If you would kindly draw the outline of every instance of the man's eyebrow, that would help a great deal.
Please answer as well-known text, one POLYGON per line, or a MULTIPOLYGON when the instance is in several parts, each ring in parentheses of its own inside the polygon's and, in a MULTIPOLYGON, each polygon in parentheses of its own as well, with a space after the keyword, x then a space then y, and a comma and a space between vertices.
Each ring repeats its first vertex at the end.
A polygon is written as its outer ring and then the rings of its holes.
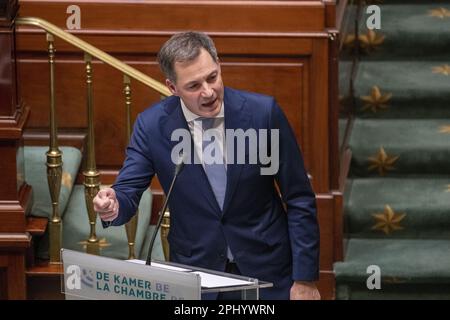
POLYGON ((193 80, 187 83, 186 84, 185 86, 190 86, 194 84, 198 83, 198 80, 193 80))
MULTIPOLYGON (((197 83, 201 80, 200 79, 196 79, 194 80, 193 80, 185 84, 187 85, 184 86, 189 86, 197 83)), ((218 74, 218 70, 215 70, 213 71, 206 76, 205 79, 207 79, 212 76, 216 74, 218 74)))

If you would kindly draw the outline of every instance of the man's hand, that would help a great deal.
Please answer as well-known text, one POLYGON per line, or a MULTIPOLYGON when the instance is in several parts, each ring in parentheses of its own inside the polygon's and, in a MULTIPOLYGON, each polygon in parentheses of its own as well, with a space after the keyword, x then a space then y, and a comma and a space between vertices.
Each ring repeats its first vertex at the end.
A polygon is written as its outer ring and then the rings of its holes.
POLYGON ((320 300, 321 298, 320 294, 316 286, 313 282, 298 281, 294 281, 294 283, 290 291, 290 299, 293 300, 320 300))
POLYGON ((99 214, 100 218, 104 221, 112 221, 118 216, 119 208, 119 204, 115 192, 112 188, 107 188, 99 191, 93 200, 94 210, 99 214))

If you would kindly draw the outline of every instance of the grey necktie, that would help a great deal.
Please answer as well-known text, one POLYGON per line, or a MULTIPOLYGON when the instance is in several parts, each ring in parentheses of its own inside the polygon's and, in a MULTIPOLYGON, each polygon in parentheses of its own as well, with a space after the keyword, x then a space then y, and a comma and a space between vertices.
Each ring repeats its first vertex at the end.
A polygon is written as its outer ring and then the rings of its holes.
MULTIPOLYGON (((226 166, 222 152, 217 143, 216 144, 217 148, 214 148, 214 152, 219 152, 220 154, 213 154, 215 159, 219 159, 222 161, 219 163, 211 163, 211 161, 205 161, 205 157, 211 156, 209 152, 205 154, 205 149, 209 144, 214 143, 213 139, 206 141, 204 136, 203 138, 202 144, 203 158, 203 165, 204 169, 214 193, 217 201, 221 210, 223 210, 223 207, 226 189, 227 179, 226 170, 226 166)), ((200 118, 202 125, 203 133, 209 129, 215 128, 216 118, 200 118)), ((233 261, 234 259, 229 246, 227 246, 227 257, 229 261, 233 261)))
MULTIPOLYGON (((209 144, 214 143, 214 138, 209 141, 205 141, 205 137, 203 137, 202 145, 203 157, 203 166, 220 208, 223 209, 224 200, 225 196, 227 180, 226 169, 222 153, 219 147, 214 148, 212 154, 215 159, 221 158, 220 163, 211 163, 211 161, 205 161, 205 158, 210 157, 210 152, 205 153, 205 149, 209 144), (220 152, 220 154, 213 154, 216 152, 220 152)), ((201 118, 203 131, 214 128, 214 125, 216 118, 201 118)), ((216 141, 216 146, 218 146, 216 141)))

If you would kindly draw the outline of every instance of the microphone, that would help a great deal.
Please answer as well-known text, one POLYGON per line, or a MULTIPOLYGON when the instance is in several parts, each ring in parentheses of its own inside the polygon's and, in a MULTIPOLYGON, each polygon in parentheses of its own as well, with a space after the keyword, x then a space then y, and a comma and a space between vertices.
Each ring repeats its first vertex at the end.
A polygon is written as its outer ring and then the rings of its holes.
POLYGON ((157 234, 162 222, 164 215, 165 211, 166 211, 171 194, 176 180, 179 174, 183 168, 184 164, 183 157, 181 153, 180 157, 180 161, 177 164, 175 168, 175 172, 168 192, 165 201, 164 201, 162 210, 160 211, 158 220, 154 231, 151 240, 149 247, 146 263, 146 265, 151 265, 151 258, 153 247, 157 234))

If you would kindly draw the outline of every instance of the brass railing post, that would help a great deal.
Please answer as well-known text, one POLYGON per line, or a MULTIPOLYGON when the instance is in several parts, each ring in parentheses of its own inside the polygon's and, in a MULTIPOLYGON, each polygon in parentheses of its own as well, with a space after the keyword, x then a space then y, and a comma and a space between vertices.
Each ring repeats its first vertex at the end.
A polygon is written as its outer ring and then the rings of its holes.
POLYGON ((160 233, 162 246, 165 260, 169 261, 170 257, 170 253, 169 255, 170 249, 168 240, 168 236, 170 229, 170 212, 168 207, 167 209, 164 213, 164 215, 161 226, 161 235, 160 233))
POLYGON ((85 53, 84 59, 86 64, 87 103, 87 116, 88 124, 87 147, 87 158, 85 172, 83 170, 85 191, 85 200, 89 219, 90 229, 90 234, 87 243, 86 249, 87 253, 99 255, 99 241, 96 235, 96 213, 93 207, 93 199, 98 192, 100 184, 99 177, 99 173, 96 168, 95 153, 94 119, 92 80, 92 58, 89 54, 85 53))
MULTIPOLYGON (((137 230, 138 218, 139 214, 139 210, 137 209, 136 213, 131 219, 125 226, 127 236, 129 251, 128 259, 135 259, 135 242, 137 230)), ((132 128, 131 123, 131 93, 130 78, 124 74, 124 92, 125 96, 126 116, 126 139, 127 143, 129 143, 131 135, 132 128)))
POLYGON ((126 117, 126 139, 127 143, 129 143, 131 136, 132 127, 131 126, 131 90, 130 79, 128 76, 124 75, 123 82, 124 80, 124 91, 125 97, 126 117))
POLYGON ((58 147, 57 134, 56 112, 55 105, 55 74, 54 76, 55 64, 54 58, 55 56, 54 41, 53 34, 47 33, 48 50, 50 74, 50 134, 49 149, 46 154, 47 158, 47 176, 52 204, 52 216, 50 220, 49 227, 50 246, 49 251, 50 259, 50 263, 60 263, 60 252, 62 241, 62 224, 59 209, 59 198, 61 186, 62 170, 62 154, 58 147))

